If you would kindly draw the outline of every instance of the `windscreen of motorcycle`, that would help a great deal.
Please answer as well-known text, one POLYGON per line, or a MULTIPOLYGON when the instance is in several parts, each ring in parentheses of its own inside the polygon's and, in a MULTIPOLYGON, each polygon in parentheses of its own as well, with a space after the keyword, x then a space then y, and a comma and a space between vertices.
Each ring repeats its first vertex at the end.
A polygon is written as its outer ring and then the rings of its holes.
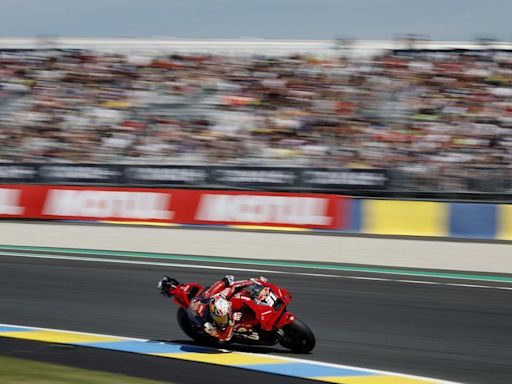
POLYGON ((253 298, 256 303, 261 305, 265 305, 274 306, 277 300, 276 295, 272 291, 270 287, 266 287, 258 284, 254 284, 249 286, 244 289, 249 297, 253 298))

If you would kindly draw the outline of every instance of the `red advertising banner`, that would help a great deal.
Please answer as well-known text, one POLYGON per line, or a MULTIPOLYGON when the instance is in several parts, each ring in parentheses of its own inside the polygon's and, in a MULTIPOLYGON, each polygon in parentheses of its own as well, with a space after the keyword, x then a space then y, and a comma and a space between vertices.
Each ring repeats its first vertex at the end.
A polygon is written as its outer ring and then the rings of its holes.
POLYGON ((194 215, 190 223, 195 224, 258 225, 269 226, 287 226, 313 228, 338 228, 340 197, 335 195, 311 194, 302 194, 259 192, 222 191, 197 191, 198 200, 195 206, 194 215))
POLYGON ((336 195, 237 191, 218 191, 139 188, 20 185, 0 186, 0 218, 21 218, 44 219, 164 222, 187 224, 283 226, 296 227, 334 229, 344 228, 347 208, 347 199, 336 195))

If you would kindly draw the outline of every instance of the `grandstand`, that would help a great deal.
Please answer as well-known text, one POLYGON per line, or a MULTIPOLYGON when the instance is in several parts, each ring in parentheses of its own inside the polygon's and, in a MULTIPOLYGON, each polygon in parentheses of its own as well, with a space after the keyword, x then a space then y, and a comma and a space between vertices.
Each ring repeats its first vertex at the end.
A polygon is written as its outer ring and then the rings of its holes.
POLYGON ((389 170, 398 189, 445 190, 508 191, 511 187, 512 136, 512 57, 510 44, 391 41, 356 41, 352 42, 267 40, 113 39, 0 39, 0 138, 4 144, 0 149, 0 162, 110 163, 263 166, 380 169, 389 170))

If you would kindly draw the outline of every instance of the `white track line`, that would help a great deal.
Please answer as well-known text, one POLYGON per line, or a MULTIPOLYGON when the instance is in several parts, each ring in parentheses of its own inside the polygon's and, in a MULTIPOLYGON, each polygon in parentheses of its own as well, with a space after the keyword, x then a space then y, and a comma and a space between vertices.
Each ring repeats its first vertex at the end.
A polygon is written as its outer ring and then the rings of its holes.
POLYGON ((298 272, 248 268, 238 268, 197 264, 189 264, 147 261, 105 258, 81 257, 56 255, 46 254, 31 254, 0 252, 0 256, 43 259, 49 259, 106 263, 159 266, 168 267, 217 270, 266 273, 269 274, 280 274, 301 276, 318 277, 334 278, 352 280, 364 280, 427 285, 433 285, 448 286, 468 288, 493 289, 498 290, 512 291, 512 286, 500 286, 473 284, 454 283, 435 281, 422 280, 394 279, 378 277, 356 276, 349 276, 329 274, 298 272))
MULTIPOLYGON (((391 375, 414 379, 428 380, 432 381, 432 384, 463 384, 455 382, 426 377, 399 373, 388 371, 378 370, 362 367, 353 366, 323 362, 312 360, 301 359, 269 354, 268 355, 255 353, 234 351, 223 349, 218 350, 229 353, 230 352, 234 352, 247 355, 270 356, 285 361, 292 361, 300 363, 305 363, 319 366, 334 367, 334 368, 357 369, 366 371, 378 374, 391 375)), ((47 331, 68 332, 82 335, 106 337, 111 338, 117 338, 125 340, 145 342, 154 342, 153 340, 121 336, 96 333, 73 331, 55 328, 50 328, 16 325, 0 323, 0 327, 2 326, 18 328, 27 328, 36 330, 47 331)), ((180 343, 171 343, 175 345, 180 343)))

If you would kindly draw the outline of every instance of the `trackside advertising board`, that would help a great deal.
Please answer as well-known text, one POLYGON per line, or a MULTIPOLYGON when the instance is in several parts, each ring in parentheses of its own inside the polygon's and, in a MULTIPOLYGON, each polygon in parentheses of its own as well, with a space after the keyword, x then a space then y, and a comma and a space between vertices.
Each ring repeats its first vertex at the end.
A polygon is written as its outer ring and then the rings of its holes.
POLYGON ((279 226, 333 229, 345 228, 344 218, 347 207, 347 198, 337 195, 289 193, 224 191, 136 188, 23 185, 6 185, 0 187, 0 218, 21 218, 67 220, 93 220, 157 222, 187 224, 244 225, 279 226))
POLYGON ((196 188, 223 188, 227 189, 252 187, 264 190, 270 190, 278 188, 295 191, 312 190, 328 193, 338 190, 385 190, 389 188, 390 176, 385 169, 347 169, 288 167, 222 166, 136 165, 118 164, 72 164, 0 163, 0 184, 16 184, 25 183, 37 185, 80 185, 84 186, 95 185, 129 187, 137 186, 142 187, 178 188, 185 186, 196 188))

